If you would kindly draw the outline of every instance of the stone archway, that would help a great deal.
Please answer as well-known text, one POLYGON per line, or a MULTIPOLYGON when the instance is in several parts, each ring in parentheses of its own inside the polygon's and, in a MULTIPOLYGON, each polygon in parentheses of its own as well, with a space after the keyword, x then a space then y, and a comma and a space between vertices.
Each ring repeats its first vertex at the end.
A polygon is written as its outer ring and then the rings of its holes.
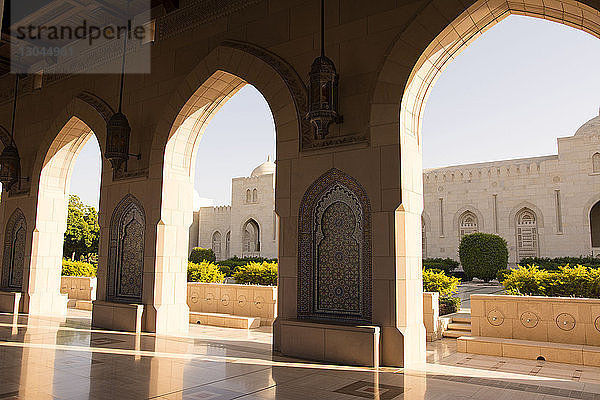
POLYGON ((38 151, 32 164, 23 166, 24 171, 30 170, 29 181, 24 181, 22 190, 17 193, 8 193, 2 200, 2 214, 9 215, 17 208, 21 209, 28 223, 27 228, 22 291, 23 291, 23 311, 31 314, 54 315, 65 315, 67 297, 60 294, 61 264, 63 254, 64 232, 66 228, 67 208, 71 175, 75 161, 80 151, 92 135, 96 134, 102 149, 105 129, 105 121, 98 109, 88 102, 76 97, 63 110, 41 137, 38 151))
MULTIPOLYGON (((182 334, 189 329, 189 310, 186 302, 187 266, 189 231, 193 218, 193 190, 195 161, 199 142, 210 121, 223 105, 246 84, 251 84, 264 96, 273 114, 276 130, 278 160, 295 158, 299 147, 302 126, 306 124, 300 117, 297 105, 305 95, 302 88, 298 91, 290 90, 290 80, 295 79, 293 69, 275 56, 257 47, 234 42, 222 45, 214 49, 185 77, 164 108, 164 114, 159 118, 153 138, 149 164, 149 180, 144 189, 147 193, 160 193, 154 204, 146 207, 149 234, 157 236, 146 239, 154 247, 153 262, 144 265, 144 291, 141 303, 144 308, 144 330, 165 334, 182 334), (151 225, 156 224, 156 229, 151 229, 151 225)), ((117 307, 99 297, 102 307, 94 307, 94 321, 106 321, 99 313, 110 313, 111 308, 117 307)), ((230 242, 240 242, 236 236, 242 233, 232 229, 230 242)), ((99 289, 103 278, 99 275, 99 289)), ((103 327, 111 328, 111 322, 103 327)))
POLYGON ((590 209, 590 216, 589 214, 590 222, 590 233, 592 250, 599 251, 600 247, 600 200, 590 209))
POLYGON ((400 203, 395 216, 395 237, 396 269, 403 272, 395 293, 398 308, 394 323, 403 334, 404 365, 423 361, 424 350, 418 332, 420 300, 419 295, 422 291, 421 277, 414 266, 421 266, 421 249, 416 241, 412 239, 419 231, 421 222, 420 217, 423 210, 422 144, 420 131, 425 104, 434 84, 441 73, 457 54, 493 25, 512 14, 541 18, 568 25, 600 37, 600 12, 583 2, 571 0, 558 0, 550 2, 541 2, 534 0, 515 2, 500 0, 481 0, 470 2, 471 6, 467 8, 463 3, 455 2, 451 4, 443 0, 434 0, 424 5, 418 14, 404 27, 390 46, 380 67, 377 79, 372 89, 369 125, 371 140, 375 142, 397 135, 398 140, 400 165, 400 203))

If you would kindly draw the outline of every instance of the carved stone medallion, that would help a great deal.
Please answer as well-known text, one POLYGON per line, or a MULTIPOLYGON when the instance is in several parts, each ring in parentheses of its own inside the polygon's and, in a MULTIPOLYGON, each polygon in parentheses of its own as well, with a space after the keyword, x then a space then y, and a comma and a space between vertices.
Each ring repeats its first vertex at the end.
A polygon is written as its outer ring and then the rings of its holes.
POLYGON ((570 331, 574 329, 576 325, 576 321, 575 319, 571 314, 567 313, 560 313, 556 318, 556 325, 562 330, 566 331, 570 331))

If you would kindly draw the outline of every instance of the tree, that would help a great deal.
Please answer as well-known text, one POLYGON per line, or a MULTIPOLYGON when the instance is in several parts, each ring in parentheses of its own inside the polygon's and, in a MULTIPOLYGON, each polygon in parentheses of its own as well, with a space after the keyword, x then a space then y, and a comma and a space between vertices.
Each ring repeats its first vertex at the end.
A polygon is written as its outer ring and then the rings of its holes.
POLYGON ((64 247, 63 254, 65 258, 70 258, 78 260, 83 256, 87 256, 91 254, 97 254, 98 250, 99 234, 98 214, 96 208, 84 204, 78 196, 74 195, 70 195, 69 199, 67 221, 67 225, 64 238, 64 247))

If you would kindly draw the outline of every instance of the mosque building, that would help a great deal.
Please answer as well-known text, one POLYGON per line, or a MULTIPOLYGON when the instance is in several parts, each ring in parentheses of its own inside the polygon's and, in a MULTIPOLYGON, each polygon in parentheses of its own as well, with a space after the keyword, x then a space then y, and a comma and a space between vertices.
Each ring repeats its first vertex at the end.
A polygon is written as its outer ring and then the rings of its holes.
POLYGON ((600 115, 580 126, 573 136, 558 138, 558 154, 546 156, 451 166, 424 170, 424 211, 422 217, 423 257, 458 257, 457 252, 461 236, 475 232, 495 233, 503 237, 508 243, 511 264, 516 263, 525 257, 547 257, 600 255, 600 115))
POLYGON ((256 167, 248 177, 232 178, 231 202, 230 206, 200 207, 194 214, 194 221, 190 229, 190 249, 197 246, 205 248, 212 248, 218 261, 236 256, 241 257, 255 257, 276 258, 278 253, 277 246, 276 227, 278 223, 275 211, 275 164, 268 158, 265 162, 256 167))

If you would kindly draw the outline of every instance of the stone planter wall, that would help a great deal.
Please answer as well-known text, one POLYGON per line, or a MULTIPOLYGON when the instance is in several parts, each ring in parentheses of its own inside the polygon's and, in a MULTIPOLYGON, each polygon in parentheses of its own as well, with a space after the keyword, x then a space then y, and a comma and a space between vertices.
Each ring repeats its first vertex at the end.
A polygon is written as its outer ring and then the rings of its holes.
POLYGON ((61 286, 60 293, 67 294, 69 299, 93 301, 96 300, 97 277, 85 277, 63 276, 61 278, 61 286))
POLYGON ((196 312, 217 313, 251 317, 259 317, 263 320, 271 321, 277 317, 277 287, 273 286, 244 285, 188 282, 187 303, 191 312, 196 312))
POLYGON ((600 299, 561 298, 525 296, 471 295, 471 314, 472 336, 527 340, 546 342, 600 346, 600 299))

